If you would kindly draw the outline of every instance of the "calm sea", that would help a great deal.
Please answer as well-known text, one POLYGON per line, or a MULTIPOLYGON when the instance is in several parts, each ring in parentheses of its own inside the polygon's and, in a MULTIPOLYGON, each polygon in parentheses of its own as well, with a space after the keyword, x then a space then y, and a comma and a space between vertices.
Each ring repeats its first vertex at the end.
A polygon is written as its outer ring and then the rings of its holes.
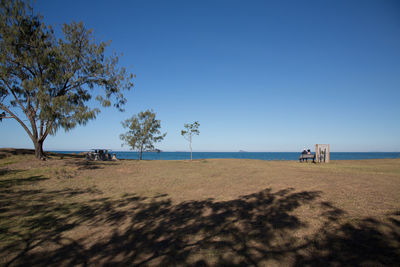
MULTIPOLYGON (((232 159, 248 159, 271 160, 298 160, 300 153, 298 152, 193 152, 193 159, 223 158, 232 159)), ((346 160, 369 159, 400 158, 400 152, 331 152, 330 154, 331 160, 346 160)), ((143 152, 143 160, 181 160, 190 159, 190 152, 162 152, 158 153, 154 152, 143 152)), ((116 153, 117 159, 138 159, 138 152, 112 151, 112 153, 116 153)), ((73 153, 86 152, 84 151, 53 151, 51 152, 66 153, 73 153)))

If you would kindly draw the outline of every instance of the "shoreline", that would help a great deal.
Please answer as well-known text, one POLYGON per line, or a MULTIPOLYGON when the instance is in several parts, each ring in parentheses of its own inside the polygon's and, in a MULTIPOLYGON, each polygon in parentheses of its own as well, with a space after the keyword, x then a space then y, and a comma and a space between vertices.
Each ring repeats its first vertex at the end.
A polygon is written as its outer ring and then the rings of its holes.
MULTIPOLYGON (((284 162, 297 161, 301 153, 299 152, 193 152, 193 161, 197 161, 217 159, 243 159, 284 162)), ((390 159, 400 159, 400 152, 331 152, 331 161, 373 160, 390 159)), ((191 161, 188 156, 191 152, 144 152, 142 161, 191 161)), ((63 151, 44 151, 50 156, 84 158, 85 151, 63 151)), ((34 149, 0 148, 0 153, 10 155, 34 155, 34 149)), ((121 152, 115 152, 111 151, 111 154, 116 154, 118 160, 126 161, 127 160, 137 161, 137 151, 121 152)))

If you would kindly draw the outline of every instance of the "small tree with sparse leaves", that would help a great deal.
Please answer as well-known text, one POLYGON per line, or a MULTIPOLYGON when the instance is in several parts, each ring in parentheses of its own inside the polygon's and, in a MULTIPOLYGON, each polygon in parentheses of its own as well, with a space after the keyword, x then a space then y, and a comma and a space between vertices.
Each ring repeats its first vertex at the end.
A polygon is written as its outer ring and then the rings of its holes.
POLYGON ((191 162, 192 160, 192 137, 195 135, 199 135, 200 131, 198 129, 200 125, 198 121, 193 122, 195 123, 189 124, 184 124, 184 128, 186 129, 181 131, 181 135, 189 142, 189 144, 191 155, 191 162))
POLYGON ((123 128, 128 128, 128 132, 120 135, 120 139, 124 141, 123 145, 125 144, 129 146, 133 150, 137 149, 139 153, 139 160, 142 160, 143 151, 153 150, 155 149, 154 144, 163 140, 167 133, 161 134, 160 130, 161 126, 160 120, 156 120, 156 114, 152 110, 148 110, 144 112, 141 112, 122 122, 123 128))

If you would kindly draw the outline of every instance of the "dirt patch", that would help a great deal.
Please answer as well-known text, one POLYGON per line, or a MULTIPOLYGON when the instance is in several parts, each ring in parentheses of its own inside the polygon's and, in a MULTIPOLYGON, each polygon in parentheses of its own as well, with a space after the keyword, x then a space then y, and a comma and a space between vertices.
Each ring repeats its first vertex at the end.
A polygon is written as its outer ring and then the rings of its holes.
POLYGON ((400 259, 400 160, 333 161, 329 164, 312 164, 284 161, 208 159, 204 161, 148 161, 88 162, 80 158, 56 155, 45 161, 33 161, 30 154, 11 154, 0 160, 0 264, 19 265, 146 265, 150 266, 169 265, 265 265, 365 265, 384 266, 397 265, 400 259))

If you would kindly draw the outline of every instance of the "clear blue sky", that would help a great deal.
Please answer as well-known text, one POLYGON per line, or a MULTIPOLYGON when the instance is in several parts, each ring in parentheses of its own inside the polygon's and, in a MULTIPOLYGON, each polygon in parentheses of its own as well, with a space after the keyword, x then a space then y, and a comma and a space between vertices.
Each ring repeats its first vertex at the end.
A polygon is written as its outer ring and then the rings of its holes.
MULTIPOLYGON (((92 28, 98 40, 113 40, 109 51, 122 52, 121 64, 137 75, 134 89, 126 95, 128 102, 124 114, 112 109, 104 109, 97 119, 66 133, 62 131, 46 140, 44 149, 88 149, 98 147, 121 149, 119 134, 124 131, 120 122, 138 112, 151 108, 155 111, 167 136, 157 147, 165 151, 188 150, 187 142, 180 135, 183 123, 200 121, 200 136, 194 138, 193 147, 195 151, 298 151, 305 146, 312 148, 315 143, 330 143, 332 151, 400 151, 400 1, 381 0, 371 1, 222 1, 51 1, 37 0, 35 7, 45 18, 46 23, 53 24, 59 33, 61 25, 73 21, 83 21, 88 28, 92 28)), ((7 120, 1 124, 0 147, 33 147, 29 137, 15 121, 7 120)))

